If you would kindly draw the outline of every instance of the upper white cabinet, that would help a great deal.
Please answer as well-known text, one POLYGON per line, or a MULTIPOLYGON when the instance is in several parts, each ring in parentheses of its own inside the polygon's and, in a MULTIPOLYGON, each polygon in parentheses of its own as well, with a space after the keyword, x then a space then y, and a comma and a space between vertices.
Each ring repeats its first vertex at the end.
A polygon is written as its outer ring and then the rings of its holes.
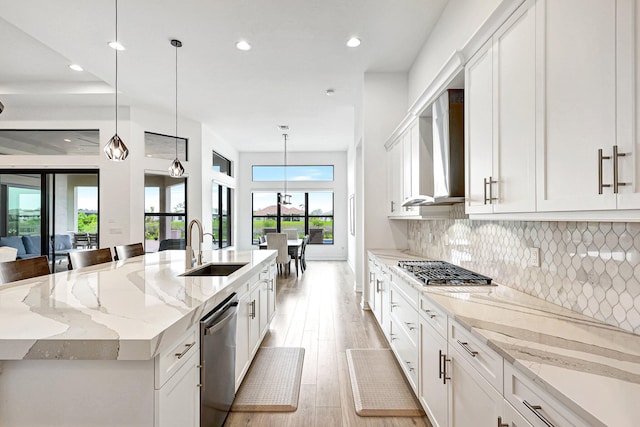
POLYGON ((403 210, 401 207, 403 190, 402 184, 403 172, 403 148, 402 139, 401 139, 388 149, 388 158, 387 179, 388 211, 388 216, 400 216, 403 210))
POLYGON ((616 19, 619 9, 624 6, 625 1, 579 0, 539 0, 540 16, 540 56, 542 109, 539 116, 541 133, 538 140, 538 209, 555 211, 613 209, 617 206, 613 188, 608 188, 599 195, 599 181, 606 185, 611 184, 613 165, 618 159, 598 159, 598 152, 602 148, 604 157, 611 157, 613 146, 617 144, 616 87, 619 82, 616 75, 617 37, 616 19))
POLYGON ((467 64, 465 79, 465 119, 466 201, 466 212, 471 213, 533 212, 535 208, 535 114, 536 110, 535 25, 536 21, 535 2, 531 0, 521 6, 467 64))

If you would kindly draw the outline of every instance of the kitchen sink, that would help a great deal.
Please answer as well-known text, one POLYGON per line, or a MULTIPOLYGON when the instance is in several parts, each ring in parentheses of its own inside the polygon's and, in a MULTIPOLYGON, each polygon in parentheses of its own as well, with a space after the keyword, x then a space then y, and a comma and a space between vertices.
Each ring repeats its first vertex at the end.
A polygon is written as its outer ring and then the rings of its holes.
POLYGON ((216 264, 213 263, 195 268, 188 272, 182 274, 181 276, 227 276, 231 274, 241 268, 248 264, 247 263, 239 264, 216 264))

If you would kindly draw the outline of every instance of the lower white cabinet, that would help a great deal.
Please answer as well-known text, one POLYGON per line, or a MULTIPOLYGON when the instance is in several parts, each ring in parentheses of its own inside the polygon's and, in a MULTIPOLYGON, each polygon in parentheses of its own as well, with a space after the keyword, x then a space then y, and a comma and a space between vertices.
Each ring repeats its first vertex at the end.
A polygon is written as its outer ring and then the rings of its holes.
POLYGON ((503 405, 503 416, 499 419, 498 423, 498 427, 533 427, 533 425, 526 420, 507 400, 504 400, 503 405))
POLYGON ((258 274, 254 276, 238 291, 239 301, 236 336, 236 367, 235 374, 236 390, 238 389, 268 329, 269 324, 275 313, 276 281, 274 272, 275 264, 271 264, 258 274))
POLYGON ((420 366, 419 399, 429 418, 433 427, 448 427, 448 395, 451 380, 446 378, 449 375, 444 375, 443 369, 447 359, 447 341, 434 327, 421 317, 419 322, 420 332, 420 366))
POLYGON ((160 389, 155 391, 155 427, 194 426, 199 425, 200 395, 199 383, 200 379, 199 358, 199 351, 194 351, 179 369, 160 389))
POLYGON ((445 372, 451 379, 451 385, 449 389, 450 415, 450 427, 489 426, 497 426, 498 417, 502 417, 503 401, 502 395, 477 372, 454 346, 450 351, 449 357, 450 361, 446 362, 445 372))

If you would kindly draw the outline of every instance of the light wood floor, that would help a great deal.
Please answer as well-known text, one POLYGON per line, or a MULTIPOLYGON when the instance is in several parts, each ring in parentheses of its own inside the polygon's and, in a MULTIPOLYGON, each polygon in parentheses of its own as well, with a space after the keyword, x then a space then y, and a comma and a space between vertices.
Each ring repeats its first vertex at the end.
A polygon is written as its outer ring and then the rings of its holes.
POLYGON ((355 426, 389 427, 418 426, 431 427, 427 417, 395 417, 391 418, 375 417, 360 417, 355 412, 345 352, 348 348, 382 348, 388 346, 370 311, 363 311, 360 307, 360 294, 353 291, 353 276, 346 262, 309 262, 307 270, 298 278, 293 274, 288 277, 278 276, 277 309, 269 331, 261 346, 288 346, 305 348, 305 357, 297 412, 287 413, 230 413, 224 427, 247 426, 302 426, 306 427, 355 426))

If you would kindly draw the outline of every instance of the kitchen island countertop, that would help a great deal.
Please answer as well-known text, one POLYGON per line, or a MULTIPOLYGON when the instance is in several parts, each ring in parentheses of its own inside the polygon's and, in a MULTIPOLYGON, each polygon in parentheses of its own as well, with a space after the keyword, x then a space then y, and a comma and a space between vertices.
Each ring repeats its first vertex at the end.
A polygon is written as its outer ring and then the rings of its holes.
POLYGON ((236 290, 276 258, 276 251, 204 251, 204 263, 248 263, 230 276, 179 276, 185 272, 185 250, 161 252, 20 281, 0 286, 0 360, 149 360, 159 353, 164 347, 184 333, 227 296, 236 290))

